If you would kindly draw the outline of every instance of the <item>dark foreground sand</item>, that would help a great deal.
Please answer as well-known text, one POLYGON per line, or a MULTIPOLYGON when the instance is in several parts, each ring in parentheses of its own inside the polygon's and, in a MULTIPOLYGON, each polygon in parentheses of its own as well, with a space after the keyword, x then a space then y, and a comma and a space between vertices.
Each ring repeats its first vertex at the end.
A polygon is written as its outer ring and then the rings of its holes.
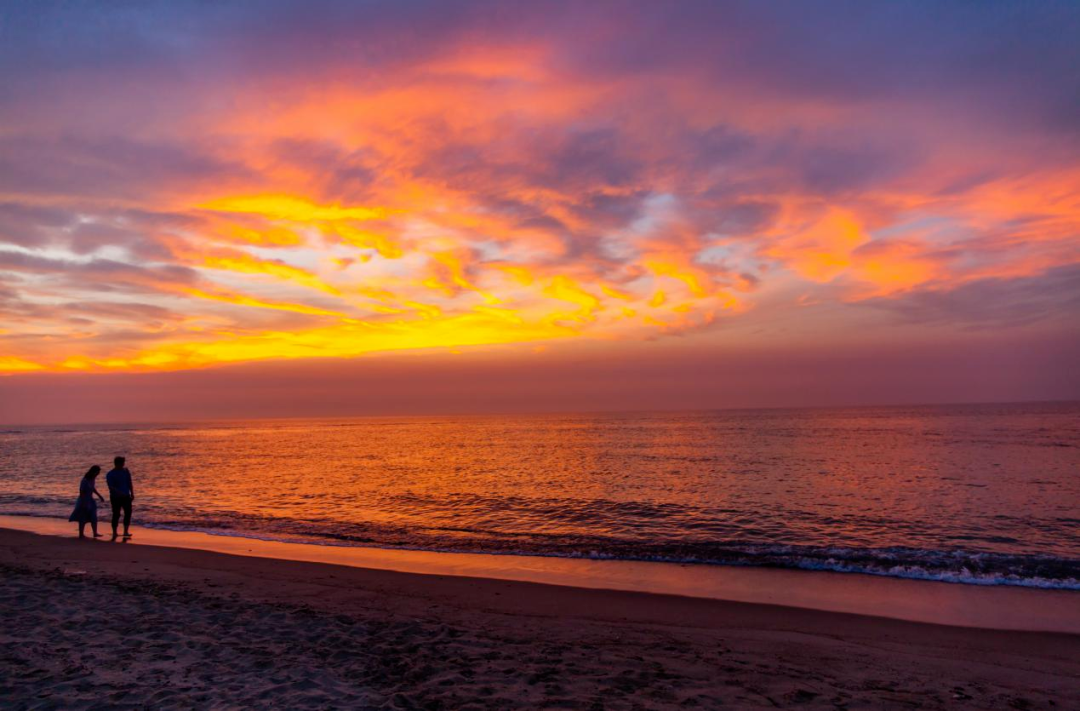
POLYGON ((213 552, 66 539, 0 529, 0 705, 6 708, 278 707, 283 708, 570 708, 591 709, 760 707, 843 708, 1080 708, 1080 639, 1075 635, 977 630, 780 607, 479 579, 431 576, 225 555, 213 552))

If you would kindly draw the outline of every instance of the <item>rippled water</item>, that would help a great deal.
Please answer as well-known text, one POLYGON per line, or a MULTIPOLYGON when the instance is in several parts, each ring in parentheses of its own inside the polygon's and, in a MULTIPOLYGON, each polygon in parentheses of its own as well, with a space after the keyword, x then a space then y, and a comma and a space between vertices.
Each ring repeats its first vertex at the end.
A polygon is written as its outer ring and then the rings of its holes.
POLYGON ((66 517, 73 503, 81 474, 94 462, 108 469, 114 453, 126 454, 137 486, 136 519, 142 524, 334 544, 815 568, 980 583, 1002 583, 1080 589, 1080 404, 1063 404, 597 415, 450 417, 235 422, 191 425, 10 428, 0 434, 0 512, 66 517))

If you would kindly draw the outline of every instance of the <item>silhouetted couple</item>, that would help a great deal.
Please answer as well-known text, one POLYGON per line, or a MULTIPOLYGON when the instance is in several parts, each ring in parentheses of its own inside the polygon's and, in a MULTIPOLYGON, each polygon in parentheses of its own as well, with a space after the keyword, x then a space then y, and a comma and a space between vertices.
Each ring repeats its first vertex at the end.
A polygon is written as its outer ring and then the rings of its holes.
MULTIPOLYGON (((123 538, 131 538, 130 523, 133 503, 135 495, 131 473, 125 466, 125 457, 115 457, 114 468, 106 474, 106 482, 109 490, 112 509, 112 521, 113 541, 118 537, 118 526, 122 512, 124 527, 123 538)), ((87 523, 91 525, 94 537, 100 537, 97 528, 97 503, 94 496, 104 503, 104 497, 97 491, 95 482, 101 470, 100 466, 94 465, 87 472, 80 483, 79 496, 69 521, 79 522, 79 538, 85 538, 85 527, 87 523)))

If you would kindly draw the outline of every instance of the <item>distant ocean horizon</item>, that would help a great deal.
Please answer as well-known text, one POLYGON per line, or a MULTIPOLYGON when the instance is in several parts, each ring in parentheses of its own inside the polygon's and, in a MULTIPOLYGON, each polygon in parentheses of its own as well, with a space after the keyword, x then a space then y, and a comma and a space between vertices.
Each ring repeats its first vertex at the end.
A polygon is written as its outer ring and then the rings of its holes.
MULTIPOLYGON (((188 423, 0 426, 0 514, 67 517, 83 472, 94 463, 108 469, 115 454, 125 454, 135 478, 137 525, 317 544, 829 570, 963 583, 1080 589, 1080 402, 1042 402, 959 405, 511 415, 462 415, 210 421, 188 423)), ((99 514, 107 529, 107 505, 99 514)))
POLYGON ((109 427, 131 429, 258 423, 292 423, 429 418, 474 418, 584 416, 644 416, 786 412, 949 408, 1022 407, 1080 407, 1080 398, 1052 399, 925 402, 864 404, 731 406, 702 408, 604 408, 590 409, 550 408, 531 410, 527 408, 487 409, 482 410, 422 409, 392 412, 338 414, 233 416, 181 417, 154 419, 107 418, 91 420, 52 419, 28 422, 0 417, 0 433, 15 433, 30 429, 56 429, 109 427))

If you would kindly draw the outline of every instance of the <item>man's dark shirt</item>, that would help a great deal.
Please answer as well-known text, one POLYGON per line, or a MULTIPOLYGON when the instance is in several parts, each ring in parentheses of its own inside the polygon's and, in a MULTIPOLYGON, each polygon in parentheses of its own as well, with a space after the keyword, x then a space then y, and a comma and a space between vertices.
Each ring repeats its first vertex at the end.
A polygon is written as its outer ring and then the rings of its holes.
POLYGON ((106 482, 112 496, 132 496, 133 488, 131 474, 127 468, 109 470, 106 476, 106 482))

